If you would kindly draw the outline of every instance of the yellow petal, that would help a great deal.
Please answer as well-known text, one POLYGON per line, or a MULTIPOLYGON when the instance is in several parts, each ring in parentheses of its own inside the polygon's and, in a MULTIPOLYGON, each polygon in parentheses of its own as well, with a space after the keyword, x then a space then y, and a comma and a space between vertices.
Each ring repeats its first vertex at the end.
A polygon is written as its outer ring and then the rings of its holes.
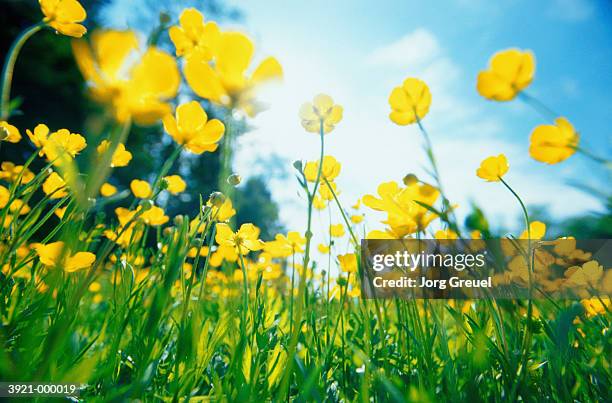
POLYGON ((191 89, 199 96, 217 103, 221 102, 222 98, 228 96, 218 76, 209 64, 203 58, 195 56, 195 55, 187 59, 184 69, 185 78, 191 89))
POLYGON ((260 63, 253 73, 251 80, 253 84, 258 84, 269 80, 278 79, 282 78, 283 74, 283 69, 279 62, 273 57, 268 57, 260 63))

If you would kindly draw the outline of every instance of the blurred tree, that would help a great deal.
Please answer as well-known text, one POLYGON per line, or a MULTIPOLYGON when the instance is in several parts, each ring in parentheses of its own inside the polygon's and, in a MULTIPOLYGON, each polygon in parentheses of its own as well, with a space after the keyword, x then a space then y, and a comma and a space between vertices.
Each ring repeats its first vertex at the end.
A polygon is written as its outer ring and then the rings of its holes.
MULTIPOLYGON (((17 144, 5 144, 0 150, 0 160, 23 162, 34 149, 25 136, 25 128, 32 128, 39 123, 46 123, 53 131, 64 127, 87 136, 88 152, 92 153, 109 126, 107 117, 102 108, 91 101, 86 96, 83 79, 75 64, 69 38, 54 33, 50 30, 44 30, 31 37, 22 50, 16 66, 11 98, 19 97, 22 102, 10 121, 20 129, 25 139, 17 144)), ((90 31, 96 27, 128 28, 140 30, 147 36, 155 32, 159 33, 155 43, 170 52, 174 52, 165 29, 177 21, 181 10, 187 7, 196 7, 203 11, 207 19, 233 20, 240 17, 240 13, 219 1, 138 0, 129 4, 130 10, 137 6, 139 13, 126 13, 126 2, 114 1, 81 1, 88 11, 87 27, 90 31)), ((115 169, 111 178, 112 183, 122 189, 129 189, 130 180, 137 178, 152 180, 175 146, 160 125, 150 127, 132 127, 126 146, 134 155, 129 167, 115 169)), ((169 173, 182 175, 189 188, 183 195, 162 197, 160 201, 170 215, 181 214, 194 215, 198 208, 200 193, 206 198, 217 186, 220 152, 195 156, 184 152, 169 173)), ((249 180, 236 192, 235 203, 238 213, 238 222, 253 222, 261 228, 263 237, 272 236, 281 226, 278 221, 278 210, 262 177, 249 180)), ((20 0, 3 1, 0 19, 0 49, 5 56, 15 36, 26 27, 39 21, 42 15, 37 2, 20 0)), ((202 103, 211 117, 221 113, 202 103)), ((117 205, 110 203, 106 208, 109 215, 117 205)), ((42 167, 42 161, 36 161, 35 169, 42 167)), ((41 228, 42 234, 48 229, 41 228)), ((87 160, 86 154, 81 160, 87 160)))

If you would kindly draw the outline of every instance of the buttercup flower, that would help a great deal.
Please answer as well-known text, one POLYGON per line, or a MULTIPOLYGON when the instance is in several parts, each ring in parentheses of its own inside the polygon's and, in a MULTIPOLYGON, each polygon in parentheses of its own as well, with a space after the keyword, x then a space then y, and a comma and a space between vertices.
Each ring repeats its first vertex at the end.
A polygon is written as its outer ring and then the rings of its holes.
POLYGON ((346 234, 344 226, 341 224, 332 224, 334 225, 330 225, 330 235, 333 237, 342 237, 346 234))
POLYGON ((353 253, 346 254, 337 256, 340 267, 342 271, 352 273, 356 272, 358 267, 357 262, 357 256, 353 253))
POLYGON ((595 287, 604 274, 603 266, 594 260, 584 263, 581 267, 577 266, 571 267, 564 273, 568 277, 567 281, 568 285, 575 286, 584 286, 595 287))
POLYGON ((225 131, 225 126, 220 120, 216 119, 208 120, 208 115, 197 101, 192 101, 187 103, 179 105, 176 110, 176 117, 169 114, 163 118, 163 123, 165 131, 179 144, 185 145, 188 150, 196 154, 201 154, 204 152, 212 152, 216 150, 219 142, 223 136, 225 131))
POLYGON ((18 129, 14 126, 10 124, 6 121, 0 121, 0 130, 4 132, 1 138, 0 136, 0 141, 4 140, 13 143, 18 143, 22 137, 18 129))
POLYGON ((77 0, 39 0, 40 7, 44 15, 44 22, 61 34, 77 38, 82 37, 87 31, 85 27, 79 23, 85 20, 87 15, 85 10, 77 0))
POLYGON ((66 251, 64 251, 65 245, 63 241, 57 241, 46 245, 40 244, 35 247, 37 253, 42 264, 49 267, 62 267, 65 272, 73 272, 90 267, 95 261, 96 257, 93 253, 87 252, 78 252, 74 254, 70 254, 66 251))
POLYGON ((5 187, 1 185, 0 186, 0 209, 4 208, 8 203, 9 197, 10 199, 10 191, 5 187))
POLYGON ((136 179, 131 181, 130 188, 135 197, 144 199, 148 198, 152 196, 152 190, 150 184, 145 181, 136 179))
POLYGON ((236 214, 236 210, 234 209, 231 201, 229 198, 225 198, 222 204, 218 207, 213 205, 211 201, 207 201, 207 205, 211 210, 211 217, 219 222, 223 222, 227 221, 236 214))
POLYGON ((495 53, 489 62, 489 69, 479 73, 477 80, 477 89, 480 95, 490 100, 503 101, 508 101, 514 99, 518 93, 524 89, 532 82, 535 71, 535 59, 533 55, 530 51, 523 51, 516 49, 509 49, 495 53))
POLYGON ((322 254, 328 254, 330 251, 330 247, 327 245, 323 244, 319 244, 318 247, 318 251, 322 254))
POLYGON ((319 94, 314 98, 312 103, 306 103, 301 106, 299 113, 302 125, 308 132, 319 133, 322 127, 324 134, 331 132, 342 119, 343 115, 343 110, 342 106, 334 104, 333 100, 329 95, 319 94))
POLYGON ((139 218, 147 225, 156 226, 165 224, 169 221, 169 217, 165 215, 165 213, 163 209, 157 206, 153 206, 142 213, 139 218))
POLYGON ((167 189, 170 193, 174 194, 178 194, 186 190, 186 184, 184 180, 178 175, 171 175, 163 178, 167 183, 168 186, 167 189))
POLYGON ((529 233, 526 229, 520 234, 519 239, 528 239, 530 234, 531 240, 538 240, 544 237, 546 230, 546 226, 543 222, 537 221, 532 221, 529 226, 529 233))
MULTIPOLYGON (((341 164, 332 156, 324 156, 323 161, 321 173, 321 178, 325 178, 329 181, 333 181, 339 174, 341 169, 341 164)), ((319 161, 312 161, 306 163, 304 169, 304 174, 307 181, 315 183, 319 168, 319 161)))
POLYGON ((215 239, 220 246, 233 247, 237 253, 244 255, 251 251, 257 251, 262 249, 264 244, 259 238, 259 229, 252 224, 248 223, 242 224, 238 231, 235 234, 228 225, 224 223, 217 223, 216 230, 217 228, 215 239))
POLYGON ((34 132, 27 129, 26 132, 34 146, 40 150, 38 155, 42 156, 45 155, 49 161, 59 164, 65 158, 73 158, 84 149, 87 145, 85 138, 77 133, 72 133, 66 129, 61 129, 53 133, 49 134, 50 130, 45 124, 40 124, 35 127, 34 132))
POLYGON ((507 173, 509 166, 506 156, 504 154, 500 154, 497 156, 493 156, 489 157, 482 161, 480 166, 476 172, 477 176, 487 181, 492 182, 499 181, 501 177, 507 173))
POLYGON ((34 173, 27 168, 24 169, 24 165, 16 165, 12 162, 6 161, 1 163, 0 168, 0 179, 3 179, 9 182, 16 182, 20 175, 21 175, 20 183, 25 184, 29 183, 34 177, 34 173))
POLYGON ((281 234, 277 234, 274 241, 266 242, 264 246, 264 250, 274 257, 286 257, 290 256, 294 253, 303 253, 303 247, 306 243, 306 238, 296 231, 289 231, 286 236, 281 234))
POLYGON ((351 221, 351 222, 355 223, 353 224, 358 224, 362 222, 364 218, 364 216, 362 215, 353 215, 350 217, 351 221))
POLYGON ((320 198, 325 201, 329 201, 334 200, 334 194, 338 195, 339 191, 337 190, 337 186, 335 182, 322 182, 319 187, 318 190, 320 198))
POLYGON ((418 120, 423 119, 429 110, 431 102, 431 94, 428 87, 423 81, 416 78, 407 78, 402 85, 394 88, 389 97, 389 104, 392 110, 389 117, 393 122, 399 125, 408 125, 414 123, 418 120))
POLYGON ((374 239, 389 239, 400 238, 418 231, 423 231, 438 216, 417 202, 430 206, 434 205, 440 194, 438 190, 429 184, 415 183, 404 188, 400 187, 395 181, 379 184, 377 191, 379 197, 371 195, 366 195, 361 199, 365 205, 377 211, 383 211, 387 213, 387 219, 382 222, 390 227, 385 231, 374 231, 369 233, 368 237, 374 239))
POLYGON ((44 193, 52 199, 56 199, 64 197, 67 195, 66 186, 65 182, 60 175, 53 171, 49 176, 43 183, 42 188, 44 193))
POLYGON ((104 197, 109 197, 117 193, 117 188, 111 184, 107 183, 105 183, 101 186, 100 190, 100 194, 104 197))
MULTIPOLYGON (((131 152, 127 151, 124 144, 119 143, 116 148, 112 156, 111 167, 124 167, 128 165, 132 158, 131 152)), ((107 152, 110 146, 110 142, 107 140, 103 140, 97 148, 98 154, 102 155, 107 152)))
POLYGON ((579 140, 579 136, 570 122, 564 116, 556 119, 554 125, 541 125, 536 127, 531 134, 529 152, 531 157, 535 160, 549 164, 555 164, 564 161, 575 153, 579 140))
POLYGON ((91 36, 91 45, 83 40, 73 40, 73 51, 79 68, 88 84, 92 97, 97 101, 108 104, 112 109, 117 120, 124 123, 132 117, 138 124, 151 125, 170 112, 172 107, 166 102, 177 94, 180 77, 175 59, 165 52, 155 47, 149 47, 143 52, 139 52, 139 42, 135 32, 129 31, 95 31, 91 36))
POLYGON ((254 89, 259 85, 267 81, 282 78, 282 68, 275 58, 269 57, 263 60, 249 77, 246 72, 253 56, 254 46, 250 38, 239 32, 225 32, 220 35, 218 46, 216 50, 214 67, 209 64, 203 52, 196 52, 187 58, 184 70, 186 81, 194 92, 201 97, 222 105, 244 110, 250 116, 257 115, 258 109, 254 101, 254 89))
POLYGON ((188 57, 196 53, 204 60, 211 60, 213 57, 218 47, 221 34, 218 26, 214 21, 204 22, 204 17, 199 11, 193 8, 186 8, 181 14, 179 18, 180 26, 172 26, 168 31, 170 38, 176 49, 176 55, 188 57))

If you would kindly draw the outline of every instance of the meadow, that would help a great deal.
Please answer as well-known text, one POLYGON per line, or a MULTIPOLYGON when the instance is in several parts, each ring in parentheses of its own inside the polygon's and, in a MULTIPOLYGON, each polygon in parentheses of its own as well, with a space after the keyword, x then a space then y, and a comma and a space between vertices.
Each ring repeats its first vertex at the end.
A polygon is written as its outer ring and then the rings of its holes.
MULTIPOLYGON (((523 209, 524 231, 518 234, 490 234, 484 217, 464 224, 457 220, 455 203, 446 197, 435 154, 435 135, 427 131, 427 115, 434 98, 425 82, 412 76, 389 91, 389 117, 402 136, 402 126, 417 125, 424 149, 418 156, 429 169, 427 178, 396 171, 373 192, 357 200, 345 200, 335 181, 342 172, 341 162, 326 152, 326 140, 342 122, 344 110, 330 95, 318 94, 296 111, 296 134, 321 144, 318 160, 294 162, 295 187, 303 196, 307 226, 260 240, 260 229, 250 223, 237 223, 234 196, 243 179, 233 171, 233 146, 242 122, 264 111, 257 102, 257 87, 282 78, 282 65, 272 56, 253 66, 254 41, 243 33, 225 30, 195 9, 185 9, 167 31, 175 50, 171 55, 132 31, 85 30, 86 10, 75 0, 40 0, 41 20, 18 35, 3 61, 0 133, 2 148, 27 143, 31 150, 26 161, 2 161, 0 173, 0 344, 0 381, 72 382, 82 384, 78 400, 89 401, 527 401, 610 401, 612 341, 610 337, 612 274, 576 244, 555 251, 572 266, 554 287, 595 284, 609 295, 571 300, 547 298, 493 300, 363 299, 359 282, 361 235, 365 233, 364 214, 375 211, 386 215, 378 228, 367 232, 367 239, 488 239, 502 236, 534 243, 547 238, 545 224, 531 218, 511 179, 511 164, 503 153, 474 163, 483 186, 500 186, 523 209), (42 122, 34 127, 18 127, 10 123, 20 108, 11 86, 21 48, 33 35, 48 29, 72 38, 72 52, 87 85, 87 94, 107 111, 106 129, 100 138, 42 122), (128 189, 118 189, 111 181, 116 171, 128 172, 133 156, 125 144, 135 127, 155 126, 173 142, 173 151, 152 180, 134 177, 128 189), (219 153, 221 168, 215 193, 201 194, 189 188, 175 167, 177 159, 219 153), (200 207, 189 214, 167 216, 164 201, 186 192, 194 192, 200 207), (330 222, 322 244, 313 241, 315 215, 326 217, 328 209, 342 216, 342 224, 330 222), (181 83, 189 88, 191 97, 178 96, 181 83), (225 112, 209 116, 209 105, 225 112), (326 257, 315 262, 315 249, 326 257)), ((612 167, 610 160, 582 147, 570 117, 559 116, 527 92, 535 77, 536 58, 530 50, 500 49, 474 78, 483 102, 522 101, 545 121, 533 129, 527 154, 543 164, 561 164, 570 157, 595 159, 603 173, 612 167)), ((544 272, 529 262, 509 274, 530 283, 544 272)))

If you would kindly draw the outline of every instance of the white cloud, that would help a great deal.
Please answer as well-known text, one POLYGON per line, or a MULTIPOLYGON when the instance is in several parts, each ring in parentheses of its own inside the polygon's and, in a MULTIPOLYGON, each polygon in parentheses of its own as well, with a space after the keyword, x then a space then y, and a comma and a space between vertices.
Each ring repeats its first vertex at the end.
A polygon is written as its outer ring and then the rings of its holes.
POLYGON ((429 63, 439 55, 441 50, 438 42, 435 36, 425 29, 419 28, 396 41, 388 45, 376 49, 368 55, 368 62, 373 65, 410 70, 423 66, 429 63))

